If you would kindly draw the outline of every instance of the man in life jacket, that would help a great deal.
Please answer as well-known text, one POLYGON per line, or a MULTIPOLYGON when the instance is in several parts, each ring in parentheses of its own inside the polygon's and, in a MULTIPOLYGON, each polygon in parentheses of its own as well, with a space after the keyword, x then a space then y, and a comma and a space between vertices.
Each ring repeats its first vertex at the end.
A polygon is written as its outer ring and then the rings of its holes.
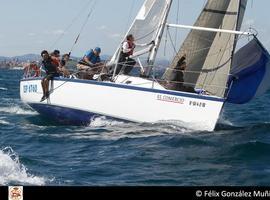
POLYGON ((40 71, 40 67, 38 65, 35 61, 32 61, 32 62, 24 64, 24 76, 25 78, 32 77, 39 77, 41 73, 40 71))
POLYGON ((126 41, 123 43, 119 58, 118 63, 116 70, 116 74, 118 74, 121 72, 126 75, 128 75, 131 71, 136 63, 136 61, 132 58, 131 57, 133 56, 134 50, 137 47, 135 46, 140 46, 142 47, 150 45, 154 45, 156 43, 153 41, 149 42, 151 43, 145 44, 135 44, 135 39, 133 35, 132 34, 128 34, 126 38, 126 41))
POLYGON ((62 56, 62 57, 60 61, 60 65, 59 69, 60 73, 60 77, 62 75, 64 77, 68 77, 70 76, 70 72, 69 71, 66 67, 67 64, 70 59, 70 55, 69 54, 65 54, 63 55, 62 56))
POLYGON ((59 50, 55 50, 49 55, 54 59, 59 60, 60 63, 60 51, 59 50))
POLYGON ((59 75, 59 71, 58 66, 59 68, 59 64, 58 60, 52 58, 46 50, 45 50, 41 52, 41 55, 43 59, 42 64, 46 72, 46 76, 42 79, 41 83, 43 91, 43 97, 41 98, 41 102, 48 98, 49 96, 49 82, 51 79, 52 81, 54 77, 58 77, 59 75))

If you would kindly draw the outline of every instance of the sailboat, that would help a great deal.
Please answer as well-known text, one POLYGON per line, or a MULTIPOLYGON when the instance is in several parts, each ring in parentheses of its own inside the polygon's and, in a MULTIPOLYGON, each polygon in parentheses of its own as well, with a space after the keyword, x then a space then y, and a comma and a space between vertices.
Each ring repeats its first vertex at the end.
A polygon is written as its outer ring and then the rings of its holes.
POLYGON ((45 102, 40 102, 42 95, 41 78, 25 78, 20 81, 20 93, 22 101, 41 114, 61 123, 80 125, 88 125, 94 117, 103 116, 124 121, 137 122, 156 123, 166 121, 179 121, 201 130, 213 131, 219 118, 221 112, 226 102, 238 104, 246 103, 267 91, 270 85, 269 77, 269 54, 255 35, 249 32, 240 31, 246 8, 247 0, 208 0, 193 26, 174 24, 168 23, 168 16, 171 10, 172 0, 145 0, 137 15, 108 65, 116 67, 118 63, 121 46, 128 34, 133 34, 137 43, 147 43, 154 40, 154 46, 137 47, 132 57, 137 60, 144 72, 144 76, 135 76, 113 73, 111 80, 87 80, 64 78, 54 78, 50 86, 51 95, 45 102), (190 31, 176 55, 163 75, 161 80, 157 80, 155 73, 155 61, 166 27, 172 27, 190 29, 190 31), (186 55, 186 68, 183 72, 183 86, 190 90, 178 90, 168 89, 164 83, 171 83, 173 74, 177 69, 177 64, 182 55, 186 55), (236 47, 238 39, 243 36, 252 37, 251 41, 236 52, 236 47), (147 66, 142 66, 140 58, 147 56, 147 66))

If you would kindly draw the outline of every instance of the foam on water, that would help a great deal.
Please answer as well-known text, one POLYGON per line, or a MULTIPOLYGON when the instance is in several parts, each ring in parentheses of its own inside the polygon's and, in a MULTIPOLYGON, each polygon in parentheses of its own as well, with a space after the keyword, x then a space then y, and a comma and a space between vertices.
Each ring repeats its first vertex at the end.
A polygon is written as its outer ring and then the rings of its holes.
POLYGON ((144 124, 136 123, 131 123, 123 122, 108 120, 104 117, 100 117, 102 118, 97 119, 88 127, 83 128, 79 130, 73 131, 69 133, 65 133, 65 135, 61 134, 50 134, 50 136, 57 137, 69 137, 75 139, 79 139, 102 140, 117 140, 125 138, 141 138, 154 137, 159 136, 180 134, 184 135, 189 134, 195 131, 192 129, 188 129, 178 124, 168 123, 158 123, 154 124, 150 123, 142 123, 144 124), (100 132, 100 128, 104 129, 100 132))
POLYGON ((10 183, 26 184, 33 185, 45 185, 46 179, 42 177, 34 176, 27 172, 27 168, 22 164, 20 163, 19 156, 13 151, 11 147, 7 147, 1 150, 0 151, 0 185, 6 185, 10 183))
POLYGON ((5 125, 9 125, 11 124, 7 121, 6 121, 2 118, 0 118, 0 124, 5 125))
POLYGON ((50 134, 50 136, 57 137, 69 137, 75 139, 79 139, 102 140, 117 140, 125 138, 142 138, 158 136, 179 134, 184 135, 189 135, 193 133, 198 130, 207 129, 207 127, 203 124, 190 124, 178 121, 165 121, 154 123, 131 123, 108 119, 105 117, 99 117, 92 120, 89 126, 69 133, 65 133, 65 135, 61 134, 50 134), (100 128, 104 129, 102 132, 98 131, 100 128))
MULTIPOLYGON (((210 128, 206 125, 202 123, 201 124, 197 123, 188 123, 180 121, 170 120, 168 121, 161 121, 154 123, 144 123, 145 126, 149 126, 149 124, 152 128, 153 124, 156 127, 160 125, 162 126, 165 125, 169 125, 171 129, 179 131, 180 133, 193 132, 199 130, 206 130, 210 128)), ((115 120, 108 119, 105 117, 98 117, 91 120, 90 125, 90 127, 120 127, 127 128, 126 125, 130 126, 132 124, 136 124, 136 128, 137 127, 139 123, 131 123, 123 122, 115 120)))
POLYGON ((7 90, 9 89, 1 87, 0 86, 0 90, 8 91, 7 90))
POLYGON ((230 119, 226 119, 224 112, 222 112, 219 117, 218 123, 225 124, 225 125, 234 126, 234 124, 230 121, 228 120, 230 119))
POLYGON ((169 125, 170 131, 177 131, 177 133, 183 134, 187 134, 191 133, 195 131, 209 131, 211 129, 210 126, 202 122, 203 123, 199 123, 191 122, 190 123, 177 120, 167 120, 165 121, 161 121, 156 123, 156 124, 169 125))
MULTIPOLYGON (((125 138, 145 138, 150 137, 164 135, 162 134, 157 132, 155 133, 133 133, 123 132, 124 129, 119 129, 119 131, 113 131, 105 133, 99 134, 101 133, 94 133, 90 131, 89 132, 81 133, 73 133, 68 136, 74 139, 81 139, 100 140, 117 140, 125 138)), ((59 137, 63 137, 63 135, 58 135, 59 137)))
POLYGON ((15 71, 19 70, 23 70, 23 68, 21 67, 12 67, 14 68, 10 68, 10 70, 17 70, 15 71))
POLYGON ((114 120, 107 119, 105 116, 101 116, 103 117, 99 117, 92 119, 89 126, 92 127, 97 127, 112 126, 122 125, 125 122, 122 122, 114 120))
POLYGON ((166 135, 161 130, 160 132, 158 128, 144 124, 135 123, 113 122, 117 124, 113 126, 111 123, 112 121, 108 120, 110 121, 103 121, 101 127, 95 126, 97 127, 92 127, 90 126, 86 127, 82 127, 75 129, 67 129, 65 130, 65 134, 60 133, 49 133, 51 134, 43 133, 38 133, 39 136, 46 137, 65 138, 89 140, 117 140, 125 138, 143 138, 157 136, 166 135))
POLYGON ((29 109, 25 109, 17 105, 14 106, 4 107, 0 107, 0 112, 2 112, 12 114, 27 115, 34 115, 38 113, 29 109))

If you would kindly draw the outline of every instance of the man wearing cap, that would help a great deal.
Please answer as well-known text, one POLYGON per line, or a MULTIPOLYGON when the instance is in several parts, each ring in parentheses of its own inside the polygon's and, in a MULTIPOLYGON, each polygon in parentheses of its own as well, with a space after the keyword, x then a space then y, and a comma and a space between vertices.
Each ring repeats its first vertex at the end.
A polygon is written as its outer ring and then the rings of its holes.
POLYGON ((80 76, 81 78, 86 79, 92 79, 92 76, 97 73, 99 73, 102 69, 103 64, 101 61, 100 57, 101 49, 100 47, 96 47, 95 49, 92 49, 86 52, 83 58, 78 62, 77 67, 80 72, 82 72, 80 76))
POLYGON ((100 64, 101 60, 100 57, 101 49, 100 47, 96 47, 94 50, 92 49, 86 52, 82 60, 79 61, 79 64, 84 65, 84 68, 83 66, 79 69, 88 69, 96 66, 100 64))

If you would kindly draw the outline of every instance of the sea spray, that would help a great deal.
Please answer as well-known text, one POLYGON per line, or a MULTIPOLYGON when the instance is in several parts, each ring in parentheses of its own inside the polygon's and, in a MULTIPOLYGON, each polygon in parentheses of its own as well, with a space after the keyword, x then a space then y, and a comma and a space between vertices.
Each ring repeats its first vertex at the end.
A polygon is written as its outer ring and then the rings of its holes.
POLYGON ((38 177, 30 174, 27 169, 24 165, 20 163, 19 156, 15 153, 11 147, 6 147, 0 150, 0 185, 6 185, 10 183, 24 184, 35 185, 44 185, 46 181, 44 177, 38 177))

